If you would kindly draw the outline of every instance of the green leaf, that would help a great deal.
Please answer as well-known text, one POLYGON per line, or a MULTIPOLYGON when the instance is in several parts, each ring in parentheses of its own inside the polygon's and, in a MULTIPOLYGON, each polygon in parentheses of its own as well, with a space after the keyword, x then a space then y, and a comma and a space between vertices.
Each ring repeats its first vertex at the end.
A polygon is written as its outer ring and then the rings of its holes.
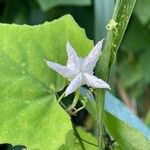
POLYGON ((70 15, 67 15, 58 20, 38 26, 0 24, 0 73, 0 89, 1 87, 0 96, 0 143, 11 143, 15 145, 21 144, 27 146, 28 149, 56 149, 65 143, 66 135, 71 129, 70 119, 66 113, 58 104, 55 96, 55 92, 63 89, 67 81, 49 68, 47 66, 43 59, 43 58, 48 60, 55 61, 59 63, 65 64, 67 60, 66 51, 66 43, 67 39, 71 42, 73 46, 77 51, 80 56, 85 56, 92 47, 92 42, 87 39, 83 30, 78 26, 70 15))
MULTIPOLYGON (((97 140, 94 136, 91 135, 91 133, 86 133, 88 132, 83 131, 83 129, 79 128, 77 130, 83 143, 86 150, 96 150, 98 149, 98 145, 97 140)), ((81 146, 80 146, 79 142, 74 133, 74 131, 70 131, 67 136, 66 141, 66 142, 59 150, 82 150, 81 146)))
POLYGON ((144 80, 146 83, 150 83, 150 68, 148 66, 150 56, 150 52, 148 48, 147 51, 146 51, 141 54, 140 61, 140 65, 143 72, 143 76, 144 80))
POLYGON ((108 92, 107 94, 106 92, 105 98, 106 96, 105 106, 105 110, 111 114, 112 115, 119 119, 119 120, 123 122, 129 126, 133 128, 135 128, 139 131, 148 139, 150 139, 150 131, 147 127, 143 122, 143 121, 136 116, 132 111, 119 100, 111 94, 108 92))
POLYGON ((148 0, 139 0, 136 5, 135 8, 135 10, 134 11, 138 18, 140 19, 141 23, 145 24, 149 22, 147 21, 150 21, 150 15, 149 11, 150 5, 150 1, 148 0))
POLYGON ((109 130, 109 131, 113 137, 119 145, 120 149, 123 150, 149 150, 150 146, 150 140, 147 139, 141 132, 134 128, 128 125, 120 120, 119 120, 114 116, 109 113, 106 112, 106 116, 105 121, 106 125, 109 130))
POLYGON ((124 61, 123 59, 120 63, 119 65, 118 63, 118 69, 120 77, 121 84, 122 84, 124 88, 128 88, 131 87, 141 80, 142 80, 143 75, 142 70, 140 66, 136 61, 138 60, 135 60, 135 63, 133 60, 132 62, 128 61, 127 56, 126 57, 124 61))
POLYGON ((49 89, 53 91, 59 91, 63 89, 67 80, 48 67, 43 59, 54 61, 59 63, 65 65, 67 61, 66 44, 67 40, 69 40, 80 56, 85 56, 89 52, 92 47, 92 41, 88 40, 85 36, 85 32, 80 28, 78 26, 72 18, 68 15, 63 18, 57 21, 53 21, 52 23, 46 23, 42 25, 36 26, 31 26, 23 25, 25 26, 13 25, 1 24, 0 29, 1 32, 0 37, 1 41, 0 46, 1 52, 3 52, 4 57, 9 57, 20 69, 23 75, 30 73, 36 80, 40 80, 41 83, 49 89), (13 37, 17 37, 17 39, 13 37))
MULTIPOLYGON (((144 78, 146 73, 143 72, 143 68, 142 68, 139 60, 137 56, 133 53, 129 53, 128 55, 123 53, 123 55, 118 62, 117 67, 117 71, 119 74, 119 78, 121 86, 127 91, 130 97, 139 98, 143 93, 144 84, 143 79, 144 78)), ((141 54, 140 57, 142 56, 141 54)))
POLYGON ((70 5, 81 6, 90 5, 91 4, 91 0, 37 0, 39 3, 42 9, 45 11, 55 6, 60 5, 70 5))
MULTIPOLYGON (((0 97, 1 100, 0 105, 1 114, 0 112, 0 143, 11 143, 14 145, 20 144, 25 146, 29 149, 40 149, 45 148, 43 149, 49 148, 56 149, 60 147, 65 141, 66 135, 71 128, 69 121, 70 120, 66 113, 60 108, 55 99, 54 95, 47 91, 49 90, 44 89, 40 83, 31 82, 27 79, 26 80, 21 77, 19 72, 18 74, 14 73, 23 81, 20 81, 20 88, 19 86, 14 89, 21 93, 16 96, 13 92, 8 94, 5 98, 0 97), (24 85, 26 82, 26 86, 24 85), (26 91, 31 90, 28 92, 26 91)), ((11 90, 16 86, 12 83, 8 88, 5 88, 5 90, 11 90)), ((10 73, 14 76, 13 72, 10 73)), ((8 80, 8 82, 13 82, 9 80, 8 80)), ((24 77, 25 79, 29 77, 24 77)), ((2 91, 3 96, 4 91, 2 91)))
POLYGON ((133 16, 132 19, 129 24, 128 29, 126 32, 121 45, 121 49, 127 52, 134 52, 148 50, 150 46, 150 35, 149 37, 150 32, 146 26, 142 25, 140 21, 137 19, 138 18, 133 16), (140 32, 140 36, 139 34, 140 32))
POLYGON ((146 116, 145 122, 148 127, 150 128, 150 110, 149 110, 146 116))

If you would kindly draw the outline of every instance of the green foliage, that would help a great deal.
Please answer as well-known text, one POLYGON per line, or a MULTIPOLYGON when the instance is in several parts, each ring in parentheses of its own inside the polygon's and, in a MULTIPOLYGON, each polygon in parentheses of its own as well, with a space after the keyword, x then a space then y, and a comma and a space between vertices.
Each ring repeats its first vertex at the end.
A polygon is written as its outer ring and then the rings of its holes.
POLYGON ((132 97, 137 98, 142 97, 142 96, 144 92, 144 88, 149 84, 150 80, 150 71, 148 66, 150 54, 149 52, 150 42, 149 44, 150 36, 149 38, 150 31, 147 26, 143 25, 138 19, 137 17, 133 16, 128 27, 128 29, 125 35, 122 43, 120 48, 121 52, 120 56, 118 57, 117 70, 119 74, 122 86, 128 91, 131 91, 127 93, 132 97))
MULTIPOLYGON (((1 143, 11 143, 15 145, 20 145, 18 144, 25 145, 29 149, 39 149, 46 148, 50 149, 51 148, 56 149, 60 147, 65 141, 66 135, 71 129, 71 125, 69 121, 70 120, 64 111, 60 108, 55 99, 54 94, 52 94, 47 90, 39 83, 37 83, 26 77, 27 79, 21 78, 20 74, 15 73, 15 75, 20 76, 20 84, 15 85, 12 83, 9 90, 13 90, 13 92, 10 91, 8 95, 4 95, 4 90, 6 90, 9 88, 5 88, 1 92, 1 98, 0 107, 1 111, 0 116, 0 133, 1 131, 0 140, 1 143), (15 95, 15 90, 21 93, 15 95), (26 86, 24 85, 26 82, 26 86)), ((14 67, 10 67, 11 70, 15 69, 14 67)), ((9 72, 13 75, 14 76, 13 72, 9 72)), ((12 79, 16 80, 15 78, 12 79)), ((15 82, 17 81, 12 81, 15 82)))
POLYGON ((108 127, 111 134, 118 144, 119 143, 120 150, 149 150, 150 145, 150 141, 136 129, 119 120, 115 117, 108 113, 106 113, 106 119, 105 119, 107 127, 108 127), (140 142, 139 140, 140 138, 140 142))
MULTIPOLYGON (((77 129, 77 130, 80 135, 81 138, 83 143, 86 150, 97 150, 98 146, 96 138, 91 135, 91 133, 88 133, 84 131, 80 128, 77 129)), ((62 146, 59 150, 82 150, 82 149, 77 138, 75 138, 74 131, 70 131, 67 135, 67 136, 66 140, 65 145, 62 146)))
POLYGON ((148 111, 145 121, 146 125, 150 128, 150 111, 148 111))
MULTIPOLYGON (((145 137, 145 138, 150 139, 150 131, 148 127, 147 129, 147 127, 143 122, 143 121, 136 116, 135 113, 134 113, 125 105, 118 99, 111 94, 112 93, 107 92, 105 96, 106 99, 105 104, 105 109, 108 113, 112 115, 122 122, 123 122, 133 128, 135 128, 142 133, 145 137)), ((121 137, 121 134, 120 135, 121 137)))
MULTIPOLYGON (((87 39, 83 30, 77 26, 73 19, 69 15, 63 18, 56 21, 38 26, 22 26, 1 24, 0 27, 0 77, 1 81, 0 102, 0 142, 8 142, 14 144, 22 144, 29 148, 70 150, 68 149, 82 149, 78 140, 73 133, 68 115, 60 107, 56 101, 56 92, 62 90, 66 84, 66 80, 47 67, 43 59, 52 60, 65 65, 67 59, 65 45, 68 38, 80 56, 84 56, 88 53, 92 46, 92 42, 87 39)), ((0 0, 0 21, 4 22, 24 24, 24 23, 33 24, 37 24, 57 18, 66 13, 71 13, 79 24, 84 27, 91 38, 93 34, 93 21, 95 18, 95 37, 96 41, 101 37, 106 36, 106 25, 110 19, 114 0, 95 0, 95 6, 93 11, 93 6, 89 7, 70 7, 73 6, 91 6, 91 0, 39 0, 35 1, 25 0, 20 1, 0 0), (60 7, 61 4, 65 7, 60 7), (95 17, 93 14, 95 11, 95 17)), ((124 38, 120 48, 116 69, 121 81, 121 84, 125 89, 129 96, 142 100, 145 95, 145 91, 150 83, 150 72, 149 65, 150 52, 149 54, 150 40, 149 36, 150 30, 149 25, 150 17, 149 8, 150 4, 149 0, 138 0, 136 5, 124 38)), ((137 150, 149 150, 149 131, 137 117, 128 110, 113 97, 107 94, 105 107, 106 111, 106 115, 105 122, 110 134, 116 140, 115 144, 115 149, 122 150, 126 149, 137 150)), ((104 79, 112 63, 115 59, 115 54, 119 46, 132 11, 135 0, 118 0, 113 17, 114 21, 118 23, 116 27, 109 31, 103 54, 100 60, 100 66, 99 71, 104 79), (111 62, 106 61, 106 56, 109 61, 111 62)), ((95 101, 87 100, 86 107, 94 119, 96 119, 95 101)), ((97 145, 96 140, 93 136, 79 129, 78 131, 81 137, 87 141, 97 145)), ((82 141, 87 150, 92 150, 97 149, 97 147, 82 141)), ((146 117, 146 123, 149 127, 149 112, 146 117)), ((89 93, 83 94, 85 99, 91 95, 89 93)), ((143 107, 144 112, 147 111, 143 107)))
MULTIPOLYGON (((150 32, 147 27, 143 28, 145 27, 140 23, 136 17, 134 17, 128 28, 128 30, 124 38, 121 48, 123 50, 126 52, 128 52, 129 58, 130 61, 126 61, 126 65, 131 65, 131 64, 134 60, 134 63, 141 71, 140 70, 138 74, 136 71, 136 74, 140 76, 140 75, 142 71, 142 78, 145 78, 148 82, 149 78, 149 73, 148 68, 146 68, 148 60, 146 57, 149 57, 150 55, 148 51, 149 51, 150 44, 149 41, 150 40, 149 35, 150 32), (130 55, 129 53, 130 50, 130 55), (141 52, 142 50, 142 54, 141 52)), ((125 55, 123 58, 123 59, 127 60, 125 55)), ((128 71, 128 69, 125 69, 125 71, 128 71)), ((132 69, 132 72, 135 72, 135 70, 133 71, 132 69)), ((126 73, 123 74, 126 75, 126 73)), ((128 77, 128 74, 127 75, 128 77)))
POLYGON ((121 45, 121 49, 126 52, 138 52, 142 50, 143 51, 144 49, 144 51, 148 49, 150 45, 149 41, 150 39, 149 35, 149 31, 147 27, 147 26, 142 25, 140 21, 139 21, 137 17, 134 16, 130 22, 128 28, 128 29, 124 37, 123 41, 121 45))
POLYGON ((39 3, 42 9, 45 11, 55 6, 60 5, 74 5, 79 6, 90 5, 91 4, 91 0, 37 0, 39 3))
POLYGON ((138 0, 135 8, 135 12, 134 10, 135 13, 142 23, 143 24, 147 24, 150 20, 150 15, 149 11, 150 5, 150 1, 148 0, 138 0))
POLYGON ((150 57, 150 52, 148 48, 147 51, 146 51, 142 54, 141 55, 140 61, 140 65, 142 69, 144 76, 143 74, 143 78, 146 83, 150 83, 150 68, 148 66, 149 59, 150 57))
POLYGON ((126 55, 126 59, 119 64, 118 63, 118 68, 119 74, 121 77, 120 82, 121 80, 122 85, 124 88, 128 88, 132 86, 133 85, 134 85, 140 80, 142 80, 142 71, 140 67, 137 63, 135 59, 135 61, 133 60, 129 60, 127 56, 126 55))
POLYGON ((58 75, 53 70, 49 69, 43 59, 52 60, 64 64, 66 63, 66 43, 67 39, 71 42, 81 56, 85 55, 92 48, 92 42, 87 39, 83 30, 77 26, 71 16, 68 15, 56 21, 33 27, 25 25, 22 26, 18 25, 14 25, 0 24, 0 32, 1 30, 0 39, 1 39, 0 46, 0 76, 1 82, 0 86, 1 90, 0 95, 0 142, 6 142, 14 144, 21 144, 26 146, 30 149, 58 149, 63 143, 64 145, 66 135, 71 128, 70 119, 58 104, 55 97, 55 92, 62 89, 65 86, 66 80, 58 75))
MULTIPOLYGON (((150 144, 149 137, 150 139, 150 132, 146 126, 142 123, 140 119, 127 108, 124 104, 120 102, 114 97, 109 93, 107 93, 106 96, 105 111, 106 109, 105 116, 105 123, 107 128, 112 136, 116 141, 115 141, 117 145, 115 146, 119 146, 121 150, 125 150, 129 149, 134 150, 149 150, 150 144), (139 138, 140 140, 142 142, 139 142, 139 138)), ((82 91, 83 95, 88 97, 88 103, 90 103, 90 105, 95 106, 95 101, 89 91, 87 92, 87 90, 86 89, 82 89, 82 91), (87 95, 84 93, 88 93, 88 94, 87 95)), ((93 115, 96 110, 96 107, 91 107, 94 109, 89 108, 89 104, 85 106, 87 107, 86 108, 92 116, 96 119, 97 117, 95 113, 94 117, 93 115)))

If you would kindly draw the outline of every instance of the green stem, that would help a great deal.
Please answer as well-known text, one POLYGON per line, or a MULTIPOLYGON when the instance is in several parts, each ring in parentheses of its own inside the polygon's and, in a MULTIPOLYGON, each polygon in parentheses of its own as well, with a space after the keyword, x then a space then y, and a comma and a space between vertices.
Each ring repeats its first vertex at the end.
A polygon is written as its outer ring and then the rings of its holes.
POLYGON ((82 150, 86 150, 84 145, 82 141, 82 139, 79 134, 77 130, 75 125, 72 123, 72 125, 75 135, 76 136, 78 140, 82 150))
POLYGON ((82 140, 83 141, 88 144, 93 146, 98 147, 98 145, 91 142, 84 140, 86 139, 81 138, 82 140))
POLYGON ((76 90, 75 95, 75 96, 71 105, 71 106, 75 107, 79 99, 80 95, 80 88, 76 90))
MULTIPOLYGON (((135 4, 136 0, 127 0, 129 1, 123 0, 117 0, 116 2, 114 11, 112 19, 116 22, 117 22, 117 26, 108 31, 105 45, 103 49, 103 52, 100 58, 100 61, 97 66, 96 71, 97 76, 101 78, 106 81, 108 81, 109 76, 111 68, 112 65, 115 59, 117 52, 118 49, 124 34, 126 28, 132 12, 135 4)), ((103 126, 104 122, 103 119, 104 105, 105 91, 99 90, 97 90, 96 96, 97 110, 98 128, 98 136, 99 150, 104 150, 103 145, 103 126)))
MULTIPOLYGON (((107 33, 106 26, 109 21, 111 18, 115 1, 113 0, 94 0, 94 4, 95 18, 95 41, 97 42, 101 39, 105 37, 107 33)), ((104 141, 103 136, 103 122, 104 104, 104 90, 97 90, 96 95, 97 117, 98 136, 98 141, 99 149, 102 150, 103 150, 103 145, 104 141)), ((97 75, 99 75, 101 74, 97 71, 97 75)), ((98 70, 100 69, 96 69, 98 70)))
POLYGON ((65 95, 65 93, 64 91, 60 97, 59 96, 58 103, 60 103, 62 99, 65 95))
POLYGON ((104 141, 103 134, 104 136, 103 132, 104 134, 103 125, 104 124, 103 120, 104 116, 103 118, 104 114, 104 91, 100 90, 98 90, 96 94, 96 100, 97 114, 97 120, 98 134, 98 140, 99 150, 104 150, 104 141))

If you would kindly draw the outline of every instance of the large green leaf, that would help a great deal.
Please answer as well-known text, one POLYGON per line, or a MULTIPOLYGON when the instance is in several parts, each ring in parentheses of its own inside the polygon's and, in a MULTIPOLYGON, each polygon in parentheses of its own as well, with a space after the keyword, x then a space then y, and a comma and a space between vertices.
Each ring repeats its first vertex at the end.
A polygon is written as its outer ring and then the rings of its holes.
POLYGON ((66 44, 67 40, 69 40, 80 56, 85 56, 92 47, 92 42, 85 38, 85 34, 83 30, 79 28, 72 18, 69 15, 57 21, 53 21, 52 23, 46 23, 42 25, 36 26, 31 26, 23 25, 25 26, 13 25, 1 24, 0 29, 1 32, 0 37, 1 41, 0 46, 1 53, 3 53, 4 57, 10 57, 8 58, 14 62, 21 70, 22 74, 26 74, 30 73, 36 80, 40 80, 41 83, 49 89, 53 91, 57 91, 61 90, 65 85, 66 80, 56 72, 48 68, 46 64, 43 59, 49 60, 60 63, 64 65, 66 64, 67 60, 66 48, 66 44))
POLYGON ((55 6, 60 5, 72 5, 81 6, 90 5, 91 4, 91 0, 37 0, 39 3, 42 9, 45 11, 55 6))
POLYGON ((66 80, 57 74, 47 66, 43 59, 51 60, 60 63, 65 64, 67 60, 66 53, 66 43, 67 39, 71 42, 73 46, 77 51, 80 56, 85 56, 92 47, 92 42, 87 39, 84 32, 74 21, 71 16, 68 15, 58 20, 38 26, 16 25, 0 24, 0 73, 0 138, 0 143, 4 143, 6 142, 14 144, 21 144, 26 146, 30 149, 56 149, 65 143, 66 134, 68 133, 71 128, 70 119, 57 103, 55 96, 55 91, 61 90, 65 86, 66 80))

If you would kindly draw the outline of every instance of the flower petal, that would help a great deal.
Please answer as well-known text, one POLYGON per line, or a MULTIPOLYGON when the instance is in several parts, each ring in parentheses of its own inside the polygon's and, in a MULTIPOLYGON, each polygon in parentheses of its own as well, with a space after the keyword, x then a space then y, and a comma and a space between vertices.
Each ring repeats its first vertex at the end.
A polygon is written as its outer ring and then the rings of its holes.
POLYGON ((102 40, 98 42, 91 51, 88 55, 88 56, 85 57, 84 62, 82 67, 86 69, 84 70, 90 73, 91 72, 91 70, 92 72, 95 66, 96 66, 96 62, 97 62, 101 53, 102 46, 103 40, 102 40))
POLYGON ((52 69, 54 70, 61 75, 66 78, 70 78, 71 77, 73 73, 71 69, 70 69, 65 66, 63 66, 59 64, 49 61, 46 61, 47 65, 52 69))
POLYGON ((103 80, 96 77, 96 76, 84 73, 83 75, 84 77, 85 83, 89 86, 96 88, 102 88, 111 89, 109 85, 110 84, 108 84, 104 81, 103 80))
POLYGON ((79 67, 80 65, 79 56, 78 58, 77 54, 69 42, 67 42, 67 53, 68 57, 67 66, 76 67, 80 68, 79 67))
POLYGON ((65 96, 66 96, 74 92, 75 90, 76 92, 76 89, 80 87, 82 84, 82 75, 80 74, 75 78, 73 79, 67 88, 65 92, 65 96))

